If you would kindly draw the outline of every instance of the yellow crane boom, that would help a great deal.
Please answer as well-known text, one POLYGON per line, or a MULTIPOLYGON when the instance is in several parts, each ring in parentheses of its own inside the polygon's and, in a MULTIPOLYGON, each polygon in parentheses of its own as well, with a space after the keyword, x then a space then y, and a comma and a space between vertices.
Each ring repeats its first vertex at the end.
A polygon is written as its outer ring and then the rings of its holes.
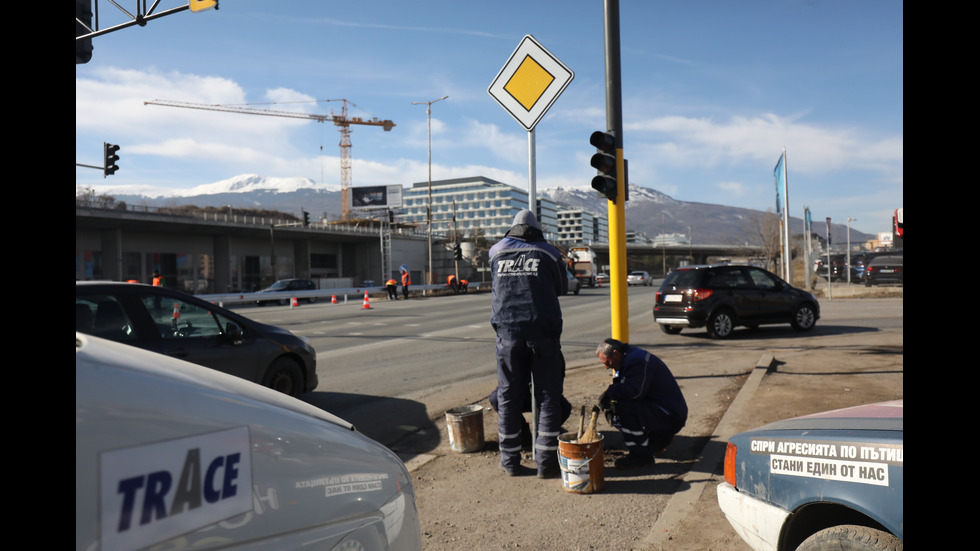
POLYGON ((153 105, 257 115, 305 119, 320 122, 331 122, 339 128, 341 134, 340 147, 341 172, 342 218, 348 221, 350 210, 349 191, 351 184, 351 154, 350 125, 380 126, 387 132, 397 125, 390 120, 381 120, 374 118, 367 120, 357 117, 348 117, 348 99, 322 101, 343 101, 341 113, 339 116, 332 113, 328 115, 273 110, 237 105, 207 104, 162 100, 145 101, 143 105, 153 105))

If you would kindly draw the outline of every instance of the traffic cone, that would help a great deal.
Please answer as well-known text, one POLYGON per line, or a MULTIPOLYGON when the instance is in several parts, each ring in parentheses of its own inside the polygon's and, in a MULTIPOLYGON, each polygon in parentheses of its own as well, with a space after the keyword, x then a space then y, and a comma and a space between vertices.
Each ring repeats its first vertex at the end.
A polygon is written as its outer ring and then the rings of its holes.
POLYGON ((333 304, 337 304, 338 303, 336 295, 332 295, 331 303, 333 304))
POLYGON ((362 309, 371 309, 371 307, 369 303, 369 294, 366 290, 364 297, 364 299, 362 309))
POLYGON ((172 319, 176 320, 180 318, 180 316, 179 303, 175 302, 173 308, 172 319))
POLYGON ((291 299, 290 308, 295 308, 299 306, 298 301, 299 300, 295 297, 292 297, 291 299))

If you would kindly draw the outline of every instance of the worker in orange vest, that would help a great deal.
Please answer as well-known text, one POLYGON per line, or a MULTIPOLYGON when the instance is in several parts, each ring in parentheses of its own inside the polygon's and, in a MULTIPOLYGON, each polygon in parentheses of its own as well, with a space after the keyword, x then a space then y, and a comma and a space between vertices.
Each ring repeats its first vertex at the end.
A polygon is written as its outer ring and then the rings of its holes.
POLYGON ((386 281, 386 289, 388 293, 388 300, 397 300, 397 281, 393 278, 386 281))
POLYGON ((459 294, 459 287, 456 276, 452 274, 447 277, 447 286, 452 290, 454 294, 459 294))
POLYGON ((461 279, 460 282, 459 287, 461 292, 466 293, 468 289, 468 280, 464 279, 461 279))
POLYGON ((400 267, 402 288, 404 298, 407 300, 409 295, 409 288, 411 284, 411 280, 409 271, 407 265, 403 265, 400 267))
POLYGON ((152 286, 163 286, 163 278, 157 270, 154 270, 152 276, 152 286))

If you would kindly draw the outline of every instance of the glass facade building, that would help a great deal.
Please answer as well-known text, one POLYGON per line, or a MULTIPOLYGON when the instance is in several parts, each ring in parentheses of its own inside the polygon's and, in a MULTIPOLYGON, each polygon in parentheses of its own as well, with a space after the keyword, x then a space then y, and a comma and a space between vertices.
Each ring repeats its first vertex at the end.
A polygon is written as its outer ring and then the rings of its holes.
MULTIPOLYGON (((467 178, 433 181, 431 185, 432 229, 434 236, 444 236, 453 230, 454 207, 456 229, 464 236, 473 236, 478 229, 487 239, 499 239, 508 231, 517 212, 529 207, 528 194, 526 190, 483 177, 467 178)), ((429 202, 429 182, 421 182, 404 191, 402 212, 398 214, 400 222, 417 224, 421 230, 427 227, 426 209, 429 202)), ((553 241, 558 238, 558 205, 549 198, 538 198, 536 214, 546 238, 553 241)))

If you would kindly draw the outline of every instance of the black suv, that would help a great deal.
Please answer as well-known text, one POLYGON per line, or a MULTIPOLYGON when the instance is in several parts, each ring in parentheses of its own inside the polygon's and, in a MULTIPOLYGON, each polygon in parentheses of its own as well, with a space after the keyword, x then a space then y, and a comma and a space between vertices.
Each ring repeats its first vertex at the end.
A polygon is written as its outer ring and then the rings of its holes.
POLYGON ((711 337, 721 339, 729 337, 736 326, 756 327, 765 324, 789 323, 797 331, 811 330, 819 318, 819 303, 811 293, 793 287, 775 275, 758 267, 743 265, 686 266, 670 272, 657 292, 653 312, 654 319, 666 334, 676 334, 686 327, 694 328, 705 327, 711 337))

